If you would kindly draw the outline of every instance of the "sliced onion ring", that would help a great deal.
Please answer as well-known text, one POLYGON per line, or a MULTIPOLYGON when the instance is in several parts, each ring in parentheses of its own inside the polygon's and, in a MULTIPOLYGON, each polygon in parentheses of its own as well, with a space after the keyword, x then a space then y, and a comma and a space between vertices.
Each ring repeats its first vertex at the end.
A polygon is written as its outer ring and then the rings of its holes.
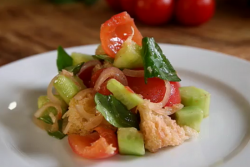
POLYGON ((102 123, 103 119, 103 116, 100 114, 96 116, 91 118, 88 122, 84 123, 84 126, 86 130, 90 130, 93 129, 102 123))
POLYGON ((77 74, 79 75, 84 71, 90 67, 93 67, 97 65, 97 64, 101 65, 101 62, 98 60, 93 60, 86 62, 81 68, 79 73, 77 74))
POLYGON ((50 103, 47 103, 44 105, 39 109, 35 112, 34 116, 37 118, 39 118, 45 110, 46 109, 49 107, 53 107, 56 108, 57 112, 57 118, 60 119, 61 119, 62 115, 62 110, 60 106, 60 105, 49 102, 50 103))
POLYGON ((171 94, 171 86, 169 82, 170 81, 166 81, 165 79, 164 83, 165 81, 165 87, 166 89, 165 94, 162 101, 158 103, 161 104, 161 109, 163 106, 164 108, 167 103, 171 94))
POLYGON ((133 77, 144 77, 144 70, 136 70, 124 69, 123 72, 126 76, 133 77))
POLYGON ((95 114, 91 114, 85 111, 83 107, 83 105, 78 105, 78 104, 75 106, 77 111, 79 112, 81 116, 87 120, 92 119, 90 118, 95 117, 95 114))
POLYGON ((99 91, 102 84, 103 83, 109 78, 114 78, 120 82, 125 86, 129 85, 128 84, 127 79, 123 72, 117 68, 115 67, 110 67, 104 70, 103 71, 97 80, 94 87, 94 89, 97 93, 99 91))
POLYGON ((56 97, 54 96, 53 91, 53 85, 55 80, 57 79, 58 75, 54 77, 51 81, 47 89, 47 94, 48 98, 51 102, 60 105, 58 106, 62 106, 62 102, 56 97))

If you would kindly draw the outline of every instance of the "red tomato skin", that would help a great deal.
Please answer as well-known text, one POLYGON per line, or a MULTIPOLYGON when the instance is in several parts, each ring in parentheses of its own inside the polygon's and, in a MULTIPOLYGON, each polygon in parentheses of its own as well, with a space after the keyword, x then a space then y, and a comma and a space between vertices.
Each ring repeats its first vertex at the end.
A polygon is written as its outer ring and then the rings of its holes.
POLYGON ((215 8, 215 1, 213 0, 179 0, 176 2, 175 15, 175 16, 178 22, 184 25, 191 26, 196 26, 204 23, 211 19, 214 14, 215 8))
MULTIPOLYGON (((104 70, 106 69, 104 68, 99 70, 98 70, 92 75, 91 80, 91 85, 93 88, 97 80, 103 71, 104 70)), ((100 90, 98 92, 104 95, 108 95, 112 94, 107 88, 107 82, 109 81, 105 81, 105 82, 101 84, 100 90)))
POLYGON ((93 65, 92 67, 90 67, 85 70, 81 73, 79 73, 81 74, 77 76, 83 81, 83 82, 86 87, 90 87, 91 85, 91 79, 92 71, 94 67, 93 65))
POLYGON ((135 10, 136 0, 120 0, 121 6, 123 11, 126 11, 131 15, 129 16, 133 16, 134 18, 135 14, 135 10))
POLYGON ((113 10, 118 11, 122 11, 122 9, 121 4, 119 0, 106 0, 107 3, 113 10))
POLYGON ((107 129, 103 127, 99 127, 94 130, 98 131, 85 136, 81 136, 76 134, 69 134, 68 136, 68 140, 69 144, 74 152, 82 157, 90 159, 101 159, 110 157, 116 155, 118 152, 118 145, 117 138, 113 130, 107 129), (110 147, 114 149, 116 150, 110 150, 110 147))
POLYGON ((135 9, 136 15, 139 20, 149 25, 160 25, 167 22, 168 21, 172 18, 174 7, 174 0, 137 0, 136 2, 135 9))
POLYGON ((149 78, 147 83, 146 85, 143 77, 127 77, 128 81, 128 85, 135 93, 140 94, 142 95, 144 99, 148 99, 152 102, 156 103, 161 102, 165 94, 166 90, 164 81, 158 78, 149 78))
POLYGON ((171 82, 170 80, 171 89, 171 93, 168 101, 166 105, 166 106, 171 107, 175 104, 177 104, 181 103, 181 98, 179 90, 180 84, 179 82, 171 82))
POLYGON ((131 36, 133 31, 132 28, 134 29, 134 35, 132 39, 136 43, 141 46, 142 44, 142 36, 138 29, 137 28, 134 23, 134 21, 127 12, 122 12, 122 13, 115 15, 101 25, 101 29, 100 36, 102 48, 104 49, 105 53, 111 57, 115 57, 116 53, 119 51, 122 46, 122 43, 130 36, 131 36))

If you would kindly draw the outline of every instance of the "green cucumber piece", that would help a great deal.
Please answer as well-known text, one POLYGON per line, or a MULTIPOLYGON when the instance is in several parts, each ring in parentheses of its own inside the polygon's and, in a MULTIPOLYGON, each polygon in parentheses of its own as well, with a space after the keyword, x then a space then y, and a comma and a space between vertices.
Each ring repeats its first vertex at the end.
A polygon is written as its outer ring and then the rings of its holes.
POLYGON ((63 75, 58 75, 57 79, 54 82, 54 86, 59 95, 63 98, 66 103, 69 104, 70 100, 81 90, 81 84, 83 83, 78 83, 80 80, 76 83, 74 81, 67 77, 63 75))
POLYGON ((175 113, 175 117, 178 125, 183 126, 188 126, 194 129, 199 132, 200 130, 200 125, 203 119, 203 112, 199 107, 195 106, 187 106, 189 107, 185 107, 175 113))
POLYGON ((109 91, 113 93, 114 97, 116 98, 124 104, 129 110, 133 108, 139 104, 143 102, 143 99, 138 95, 133 92, 132 92, 119 82, 115 79, 110 79, 107 84, 107 87, 109 91))
POLYGON ((79 53, 73 52, 71 55, 71 56, 73 60, 73 66, 80 64, 84 62, 87 62, 91 60, 94 60, 94 58, 90 55, 79 53))
POLYGON ((118 52, 115 57, 115 59, 113 65, 118 68, 130 68, 128 69, 134 68, 143 67, 143 60, 141 54, 141 52, 142 48, 133 41, 130 38, 123 43, 122 47, 118 52))
POLYGON ((209 116, 210 97, 210 94, 206 91, 202 89, 194 87, 195 86, 189 86, 187 87, 181 87, 179 88, 181 97, 181 103, 185 106, 196 106, 200 108, 203 112, 203 118, 209 116))
POLYGON ((112 63, 114 62, 114 58, 111 57, 107 55, 93 55, 93 58, 100 60, 104 60, 109 62, 112 63))
MULTIPOLYGON (((42 114, 38 119, 43 121, 44 122, 48 124, 53 124, 53 123, 50 116, 49 115, 50 113, 54 113, 52 114, 57 115, 57 110, 53 107, 48 107, 42 114)), ((44 105, 49 102, 49 100, 47 96, 40 96, 38 99, 38 108, 40 108, 44 105)), ((67 107, 68 107, 66 103, 64 101, 60 96, 56 95, 56 96, 62 103, 62 107, 61 105, 62 110, 62 114, 63 114, 67 111, 67 107)))
POLYGON ((120 154, 129 155, 137 155, 141 156, 145 154, 145 152, 143 136, 136 128, 119 128, 117 132, 118 144, 119 148, 119 152, 120 154))
POLYGON ((40 108, 45 104, 49 102, 49 100, 47 96, 45 94, 44 96, 40 96, 38 99, 38 108, 40 108))

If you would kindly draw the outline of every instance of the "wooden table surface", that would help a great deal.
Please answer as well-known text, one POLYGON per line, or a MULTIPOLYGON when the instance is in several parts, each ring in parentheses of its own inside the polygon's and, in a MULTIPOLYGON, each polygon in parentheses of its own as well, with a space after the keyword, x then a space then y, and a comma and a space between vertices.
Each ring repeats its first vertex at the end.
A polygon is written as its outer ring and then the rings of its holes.
MULTIPOLYGON (((91 7, 87 7, 81 4, 54 5, 44 1, 39 1, 39 3, 30 3, 25 5, 19 4, 0 5, 0 66, 25 57, 44 52, 56 49, 59 45, 67 47, 99 43, 99 35, 100 25, 115 13, 108 8, 106 4, 102 1, 91 7)), ((215 15, 211 21, 199 27, 185 27, 172 23, 158 27, 153 27, 147 26, 141 23, 136 23, 144 36, 154 36, 157 42, 176 44, 186 45, 209 49, 221 52, 242 58, 250 61, 250 8, 246 9, 240 8, 233 8, 233 11, 226 7, 218 8, 215 15)))

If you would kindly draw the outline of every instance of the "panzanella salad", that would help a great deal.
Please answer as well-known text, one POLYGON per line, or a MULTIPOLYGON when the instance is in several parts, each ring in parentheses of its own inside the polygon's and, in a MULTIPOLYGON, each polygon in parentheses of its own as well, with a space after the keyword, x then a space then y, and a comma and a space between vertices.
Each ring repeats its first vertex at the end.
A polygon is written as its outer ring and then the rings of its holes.
POLYGON ((73 53, 70 55, 61 47, 58 48, 58 56, 57 61, 58 73, 50 82, 47 89, 47 95, 40 96, 38 100, 38 109, 34 115, 34 120, 35 124, 47 131, 49 135, 61 139, 67 136, 69 144, 73 151, 77 154, 85 158, 95 159, 108 158, 116 154, 133 155, 144 155, 146 150, 151 152, 155 152, 164 147, 180 145, 185 141, 198 134, 202 120, 209 115, 210 94, 204 90, 192 86, 188 87, 180 87, 180 79, 167 57, 163 53, 159 45, 155 42, 154 38, 143 37, 135 25, 133 19, 125 12, 114 16, 103 24, 102 23, 100 35, 101 43, 96 50, 93 56, 80 53, 73 53))

